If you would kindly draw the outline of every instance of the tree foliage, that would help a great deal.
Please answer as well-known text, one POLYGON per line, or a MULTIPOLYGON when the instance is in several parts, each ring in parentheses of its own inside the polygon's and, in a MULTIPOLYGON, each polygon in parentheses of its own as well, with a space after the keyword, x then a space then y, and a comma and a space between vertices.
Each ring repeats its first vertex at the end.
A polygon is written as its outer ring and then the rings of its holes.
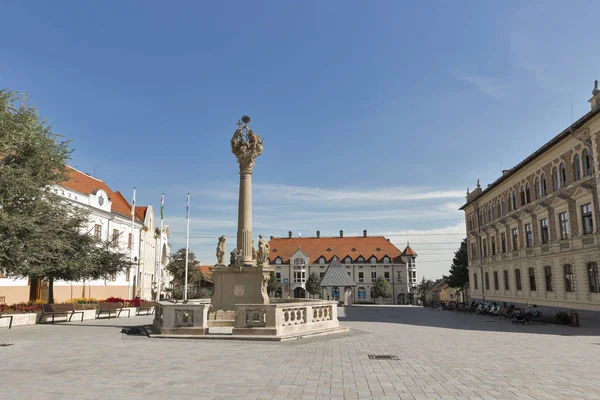
POLYGON ((425 294, 432 286, 433 288, 434 282, 431 280, 427 280, 423 277, 421 282, 417 287, 417 292, 423 304, 425 301, 425 294))
POLYGON ((70 204, 50 190, 53 185, 65 182, 68 178, 66 163, 70 155, 69 142, 52 133, 51 128, 43 121, 39 119, 36 108, 27 105, 25 96, 6 90, 0 90, 0 264, 11 277, 28 277, 34 280, 47 280, 49 284, 49 302, 53 303, 53 281, 58 280, 80 281, 116 274, 131 265, 125 256, 108 249, 108 245, 95 243, 89 232, 85 232, 88 214, 85 210, 70 204))
POLYGON ((468 258, 467 243, 465 238, 461 244, 459 248, 455 253, 452 265, 449 272, 449 276, 444 276, 445 281, 447 282, 449 286, 455 288, 460 288, 463 292, 467 285, 469 281, 468 268, 468 258))
MULTIPOLYGON (((176 286, 184 287, 185 277, 185 258, 186 250, 185 248, 181 248, 171 256, 172 261, 166 267, 172 277, 171 283, 176 286)), ((193 252, 189 251, 188 254, 188 286, 199 286, 202 276, 201 272, 196 267, 199 263, 193 252)))
POLYGON ((380 277, 377 278, 373 291, 374 289, 374 296, 377 298, 381 297, 383 298, 387 298, 392 296, 392 288, 390 284, 387 280, 380 276, 380 277))
POLYGON ((276 276, 275 271, 271 271, 269 275, 270 278, 268 283, 267 290, 268 293, 274 293, 277 291, 279 284, 278 284, 276 276))
POLYGON ((320 294, 321 293, 321 289, 320 284, 321 280, 317 274, 315 273, 311 273, 306 282, 306 290, 312 295, 320 294))

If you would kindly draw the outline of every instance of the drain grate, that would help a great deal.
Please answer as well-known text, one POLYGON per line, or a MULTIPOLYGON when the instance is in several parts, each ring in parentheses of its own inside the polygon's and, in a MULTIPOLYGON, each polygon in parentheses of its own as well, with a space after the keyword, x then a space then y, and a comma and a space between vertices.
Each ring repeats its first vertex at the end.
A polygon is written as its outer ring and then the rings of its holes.
POLYGON ((14 345, 11 343, 0 343, 0 347, 8 347, 14 345))
POLYGON ((368 358, 372 360, 399 360, 399 357, 395 355, 377 355, 372 354, 368 355, 368 358))

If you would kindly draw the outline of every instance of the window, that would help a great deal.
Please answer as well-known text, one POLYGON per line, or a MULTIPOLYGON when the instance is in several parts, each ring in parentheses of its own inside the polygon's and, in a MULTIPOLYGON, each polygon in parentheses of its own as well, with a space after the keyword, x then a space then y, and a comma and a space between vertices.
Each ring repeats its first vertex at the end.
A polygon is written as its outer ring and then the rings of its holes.
POLYGON ((306 272, 304 271, 294 271, 294 282, 297 283, 305 283, 306 281, 306 272))
POLYGON ((281 283, 281 272, 277 272, 275 273, 276 277, 276 281, 280 283, 281 283))
POLYGON ((358 256, 357 263, 364 263, 364 259, 361 255, 359 258, 358 256))
POLYGON ((520 269, 515 269, 515 270, 516 290, 518 291, 522 290, 521 272, 520 269))
POLYGON ((377 261, 376 257, 372 256, 370 260, 371 264, 376 264, 377 262, 377 261))
POLYGON ((553 291, 552 278, 552 268, 549 266, 545 266, 544 269, 545 280, 546 290, 547 292, 551 292, 553 291))
POLYGON ((531 196, 530 192, 531 192, 529 183, 527 183, 525 189, 526 204, 531 202, 531 196))
POLYGON ((390 261, 389 257, 385 256, 387 257, 384 257, 383 262, 386 263, 390 263, 390 261))
POLYGON ((325 272, 320 272, 319 276, 320 274, 320 279, 323 279, 324 275, 325 277, 325 272))
POLYGON ((590 292, 595 293, 599 293, 600 291, 600 277, 598 269, 598 265, 594 262, 592 262, 587 265, 588 269, 588 273, 590 289, 590 292))
POLYGON ((385 271, 384 273, 384 277, 389 283, 390 281, 390 273, 389 271, 385 271))
POLYGON ((545 244, 549 242, 548 220, 547 218, 546 218, 540 220, 541 234, 541 238, 542 244, 545 244))
POLYGON ((127 267, 126 274, 126 282, 129 282, 130 280, 130 276, 131 268, 129 267, 127 267))
POLYGON ((364 282, 364 272, 360 271, 359 273, 358 271, 358 279, 360 283, 364 282))
POLYGON ((277 265, 281 265, 282 263, 282 261, 280 257, 277 257, 275 261, 276 266, 277 265))
POLYGON ((128 235, 128 249, 131 249, 133 244, 132 242, 133 236, 130 232, 128 235))
POLYGON ((562 188, 566 186, 566 170, 564 162, 561 162, 560 167, 559 165, 560 175, 560 187, 562 188))
POLYGON ((371 271, 371 281, 374 282, 375 282, 377 278, 377 274, 376 271, 371 271))
POLYGON ((503 197, 501 205, 501 215, 504 215, 505 213, 505 201, 503 197))
POLYGON ((102 227, 100 224, 96 224, 94 230, 94 239, 98 241, 101 241, 102 237, 102 227))
POLYGON ((528 269, 529 278, 529 282, 530 290, 532 291, 537 291, 536 284, 535 269, 532 267, 528 269))
POLYGON ((493 205, 491 205, 488 209, 488 222, 491 222, 493 219, 493 211, 492 209, 493 205))
POLYGON ((541 184, 541 196, 546 196, 547 192, 546 179, 545 174, 542 174, 541 177, 540 186, 541 184))
POLYGON ((515 211, 517 207, 516 204, 516 194, 514 191, 512 194, 511 204, 512 208, 511 210, 515 211))
POLYGON ((352 260, 349 256, 345 258, 344 261, 345 264, 351 264, 352 262, 352 260))
POLYGON ((471 243, 471 257, 475 259, 476 257, 477 259, 476 247, 476 243, 471 243))
POLYGON ((582 206, 581 207, 582 218, 583 226, 583 233, 585 234, 589 234, 593 232, 593 223, 592 216, 591 205, 592 204, 588 203, 582 206))
POLYGON ((558 190, 559 186, 558 171, 556 167, 554 167, 552 171, 553 189, 554 191, 558 190))
POLYGON ((483 257, 487 257, 487 239, 483 239, 482 241, 483 253, 483 257))
POLYGON ((584 149, 582 154, 583 162, 583 173, 584 177, 589 176, 591 173, 591 164, 588 149, 584 149))
POLYGON ((496 271, 494 271, 494 286, 495 290, 499 290, 499 281, 498 272, 496 271))
POLYGON ((502 232, 504 233, 501 233, 501 247, 502 253, 505 253, 506 251, 506 233, 502 232))
POLYGON ((509 274, 508 270, 504 270, 503 273, 504 283, 505 291, 509 291, 510 289, 509 278, 509 274))
POLYGON ((528 247, 532 247, 533 245, 533 234, 531 224, 527 224, 525 225, 526 239, 526 246, 528 247))
POLYGON ((535 180, 535 189, 536 199, 539 199, 541 196, 540 186, 540 182, 539 177, 536 177, 535 180))
POLYGON ((580 158, 578 154, 576 154, 574 158, 573 166, 574 174, 574 178, 575 180, 579 180, 581 177, 581 169, 580 158))
POLYGON ((473 277, 474 285, 475 290, 478 290, 478 286, 477 273, 474 273, 473 277))
POLYGON ((319 260, 319 264, 324 265, 326 261, 325 258, 321 257, 319 260))
POLYGON ((518 249, 518 228, 513 228, 512 231, 512 239, 513 251, 519 250, 518 249))
POLYGON ((120 230, 114 229, 113 230, 112 238, 112 242, 111 244, 113 248, 114 248, 118 247, 119 231, 120 230))
POLYGON ((520 191, 520 205, 522 206, 526 204, 526 201, 525 190, 524 186, 521 186, 520 191))
POLYGON ((572 265, 568 264, 567 264, 563 266, 565 283, 565 291, 568 292, 574 292, 574 276, 573 269, 572 265))
POLYGON ((487 272, 485 272, 485 284, 486 290, 490 291, 489 290, 489 273, 487 272))
POLYGON ((491 238, 491 249, 492 255, 495 255, 496 253, 496 238, 495 236, 491 238))
POLYGON ((566 212, 559 213, 560 232, 561 238, 562 239, 568 239, 569 229, 567 213, 568 212, 566 212))

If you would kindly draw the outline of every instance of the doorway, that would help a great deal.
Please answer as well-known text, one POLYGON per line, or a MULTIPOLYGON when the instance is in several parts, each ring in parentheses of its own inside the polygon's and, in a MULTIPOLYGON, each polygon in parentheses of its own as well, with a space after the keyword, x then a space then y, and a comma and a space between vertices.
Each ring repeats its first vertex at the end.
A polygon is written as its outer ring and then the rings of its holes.
POLYGON ((294 298, 306 298, 306 293, 305 289, 301 287, 296 287, 298 288, 294 289, 294 298))

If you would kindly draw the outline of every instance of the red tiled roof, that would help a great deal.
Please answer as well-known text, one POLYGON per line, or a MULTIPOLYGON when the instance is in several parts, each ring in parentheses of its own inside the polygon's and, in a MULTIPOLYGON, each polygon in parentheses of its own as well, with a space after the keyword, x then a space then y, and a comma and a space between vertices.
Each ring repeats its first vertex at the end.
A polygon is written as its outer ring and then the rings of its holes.
MULTIPOLYGON (((113 192, 107 184, 101 180, 88 175, 69 166, 66 169, 69 179, 66 181, 59 184, 69 190, 76 191, 80 193, 88 195, 93 193, 100 189, 104 190, 112 203, 112 209, 111 211, 122 216, 131 217, 131 206, 129 203, 119 191, 113 192)), ((143 223, 143 221, 138 216, 138 220, 143 223)))
POLYGON ((402 253, 403 256, 417 256, 417 254, 408 244, 402 253))
POLYGON ((145 221, 148 206, 136 206, 135 209, 136 216, 142 221, 145 221))
POLYGON ((354 262, 360 255, 367 261, 372 256, 376 257, 379 262, 386 256, 390 257, 395 263, 402 263, 400 257, 402 252, 383 236, 375 236, 365 237, 361 236, 359 237, 342 237, 298 238, 274 238, 269 241, 270 247, 270 254, 269 258, 272 262, 278 257, 282 258, 282 263, 289 263, 291 255, 297 251, 299 247, 301 251, 308 255, 310 264, 315 264, 322 255, 328 262, 335 256, 342 261, 349 255, 354 262))
POLYGON ((200 272, 202 275, 207 276, 211 276, 212 274, 212 266, 208 266, 198 265, 196 267, 200 272))

